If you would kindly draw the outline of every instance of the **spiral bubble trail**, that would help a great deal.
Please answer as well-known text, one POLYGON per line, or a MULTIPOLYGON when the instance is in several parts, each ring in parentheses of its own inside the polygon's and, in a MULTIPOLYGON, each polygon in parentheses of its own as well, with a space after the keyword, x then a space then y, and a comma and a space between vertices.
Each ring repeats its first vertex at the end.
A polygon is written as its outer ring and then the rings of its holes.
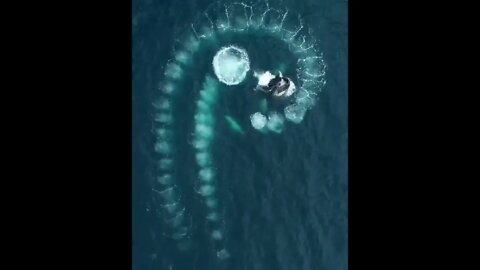
POLYGON ((157 207, 158 205, 157 214, 165 223, 168 231, 163 234, 177 242, 177 247, 181 250, 188 250, 191 245, 189 220, 181 193, 176 184, 174 169, 175 156, 175 152, 173 139, 174 135, 174 131, 172 127, 174 123, 173 105, 171 99, 179 87, 178 84, 182 79, 184 75, 183 66, 187 65, 190 55, 186 52, 177 53, 176 60, 167 63, 164 70, 164 80, 159 84, 158 88, 160 95, 152 104, 155 110, 153 118, 153 132, 155 137, 154 150, 158 157, 156 164, 156 178, 153 185, 152 190, 157 207))
POLYGON ((218 95, 219 82, 207 74, 204 82, 203 87, 199 94, 199 98, 200 104, 204 103, 206 106, 197 105, 195 117, 194 146, 196 150, 196 158, 199 169, 198 175, 199 183, 199 188, 197 192, 203 197, 207 208, 207 219, 211 227, 210 237, 215 243, 217 257, 223 259, 229 257, 229 253, 225 247, 224 240, 224 234, 222 224, 222 220, 218 202, 216 184, 216 173, 213 162, 212 154, 212 146, 214 145, 215 127, 214 112, 217 101, 218 95), (202 147, 198 145, 208 144, 208 147, 202 147), (201 144, 198 142, 204 142, 201 144))
MULTIPOLYGON (((313 107, 326 82, 325 77, 327 66, 318 47, 318 43, 301 17, 287 8, 280 9, 272 6, 266 1, 224 3, 227 1, 219 1, 212 4, 193 21, 188 30, 175 36, 179 45, 174 50, 172 58, 164 66, 164 75, 158 87, 159 98, 153 104, 155 111, 153 115, 155 142, 153 148, 158 157, 156 165, 156 178, 152 190, 159 209, 158 214, 171 230, 169 236, 177 242, 180 249, 188 249, 190 245, 190 219, 188 213, 192 210, 187 208, 176 178, 175 168, 180 166, 175 153, 175 132, 187 132, 182 129, 174 129, 176 117, 174 113, 177 105, 175 101, 183 96, 178 94, 183 89, 194 89, 191 85, 192 81, 187 79, 193 69, 197 71, 205 65, 213 63, 210 58, 206 63, 199 60, 204 48, 220 49, 231 45, 220 42, 226 37, 238 34, 272 37, 278 42, 285 44, 296 60, 296 76, 291 76, 297 88, 290 104, 284 107, 283 114, 267 113, 267 106, 263 106, 262 111, 251 119, 258 129, 279 134, 284 128, 284 119, 294 123, 301 123, 307 111, 313 107)), ((207 74, 197 100, 190 101, 195 108, 192 145, 195 151, 195 159, 199 168, 197 176, 200 183, 196 190, 202 197, 207 209, 206 219, 210 228, 209 233, 214 245, 217 257, 222 260, 231 256, 225 246, 225 230, 222 225, 224 221, 221 210, 215 166, 215 162, 212 151, 215 143, 216 125, 217 118, 214 113, 219 93, 219 81, 207 74)), ((218 74, 228 75, 226 82, 233 84, 242 81, 234 77, 238 74, 244 74, 233 68, 239 63, 227 57, 230 70, 217 70, 218 74)), ((242 67, 248 67, 242 61, 242 67)))

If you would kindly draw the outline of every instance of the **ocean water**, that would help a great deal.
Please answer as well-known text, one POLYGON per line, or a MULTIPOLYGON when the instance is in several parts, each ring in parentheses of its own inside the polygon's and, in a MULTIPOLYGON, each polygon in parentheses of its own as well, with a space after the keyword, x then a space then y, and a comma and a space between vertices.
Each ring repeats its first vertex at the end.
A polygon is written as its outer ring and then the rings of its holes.
MULTIPOLYGON (((174 168, 176 185, 186 210, 185 215, 189 229, 190 246, 187 251, 178 250, 161 215, 161 206, 153 199, 152 184, 155 180, 155 165, 158 158, 154 151, 153 119, 155 111, 152 104, 158 97, 164 74, 165 65, 183 40, 181 34, 213 1, 179 0, 133 0, 132 29, 132 104, 133 110, 132 151, 132 199, 132 269, 174 269, 210 270, 223 269, 261 270, 280 269, 348 269, 348 213, 348 128, 347 1, 325 0, 271 1, 272 5, 284 7, 301 14, 305 24, 312 28, 328 68, 325 77, 326 83, 314 107, 308 111, 300 124, 286 122, 282 133, 260 133, 251 126, 249 115, 258 110, 263 99, 267 100, 270 109, 282 108, 283 103, 251 90, 256 83, 250 72, 244 83, 230 87, 220 84, 218 101, 213 111, 216 122, 212 151, 217 177, 217 196, 220 201, 225 243, 230 255, 229 259, 221 260, 216 257, 209 230, 205 205, 198 191, 198 167, 192 145, 193 140, 195 105, 207 73, 215 78, 211 64, 216 45, 206 46, 202 53, 191 56, 192 66, 184 71, 179 87, 181 91, 172 101, 175 137, 172 141, 176 154, 174 168), (236 120, 243 129, 243 134, 233 131, 225 119, 226 114, 236 120)), ((238 34, 227 37, 219 43, 241 45, 249 54, 252 69, 275 69, 281 65, 285 75, 294 74, 296 60, 282 43, 261 35, 238 34)))

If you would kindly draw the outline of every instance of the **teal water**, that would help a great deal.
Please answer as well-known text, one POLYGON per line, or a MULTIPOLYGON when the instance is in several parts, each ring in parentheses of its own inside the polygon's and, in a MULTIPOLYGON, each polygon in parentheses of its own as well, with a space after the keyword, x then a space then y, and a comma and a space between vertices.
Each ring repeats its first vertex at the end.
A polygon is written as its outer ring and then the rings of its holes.
MULTIPOLYGON (((172 47, 176 46, 177 30, 188 25, 196 15, 207 7, 210 1, 177 1, 133 0, 132 100, 133 112, 132 148, 133 236, 133 269, 245 269, 347 269, 347 189, 347 138, 347 2, 335 0, 297 1, 284 1, 274 4, 285 6, 300 13, 309 27, 313 28, 328 67, 325 86, 314 108, 308 112, 300 124, 286 123, 282 134, 263 134, 253 129, 248 116, 259 108, 262 97, 250 90, 256 82, 250 75, 243 84, 227 88, 222 85, 215 114, 217 121, 215 142, 213 154, 217 171, 219 197, 221 201, 226 240, 231 257, 220 262, 213 253, 207 231, 205 207, 195 190, 198 168, 194 156, 195 152, 191 145, 193 120, 196 108, 194 104, 206 74, 214 76, 211 67, 211 58, 216 46, 208 47, 193 59, 194 64, 182 81, 182 94, 175 101, 174 115, 177 134, 174 141, 179 160, 174 167, 178 177, 178 186, 188 212, 192 244, 189 250, 183 252, 176 249, 175 242, 168 237, 165 226, 154 213, 158 206, 152 201, 151 182, 154 175, 154 163, 152 126, 153 104, 166 61, 172 57, 172 47), (245 134, 234 133, 224 119, 225 114, 231 116, 242 126, 245 134)), ((295 60, 282 44, 259 36, 233 35, 222 42, 240 44, 249 52, 252 68, 276 69, 281 65, 285 74, 293 73, 295 60)), ((282 107, 282 103, 267 98, 270 108, 282 107)))

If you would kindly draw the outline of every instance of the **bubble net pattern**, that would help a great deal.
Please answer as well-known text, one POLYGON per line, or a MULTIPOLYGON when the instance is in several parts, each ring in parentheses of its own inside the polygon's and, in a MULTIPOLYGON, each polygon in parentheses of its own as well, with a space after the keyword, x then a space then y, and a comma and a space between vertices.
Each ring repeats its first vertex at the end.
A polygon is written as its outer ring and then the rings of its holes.
MULTIPOLYGON (((318 48, 317 40, 299 15, 286 8, 275 8, 268 2, 260 1, 255 3, 245 2, 237 2, 231 3, 215 2, 197 17, 187 30, 176 40, 178 45, 174 50, 172 58, 166 63, 162 79, 158 86, 159 97, 153 104, 155 111, 153 118, 155 139, 154 150, 158 156, 156 167, 156 180, 152 189, 155 200, 160 207, 159 215, 172 231, 168 235, 176 241, 180 250, 187 250, 191 245, 191 235, 189 214, 174 176, 173 166, 180 161, 176 159, 174 135, 185 130, 174 130, 175 116, 172 111, 176 105, 172 97, 187 89, 183 84, 188 73, 194 65, 193 59, 202 47, 214 44, 218 49, 229 44, 220 44, 217 39, 223 35, 255 33, 271 37, 287 45, 290 52, 297 60, 295 84, 297 89, 290 104, 284 108, 284 119, 294 123, 301 123, 308 109, 314 105, 325 84, 325 74, 327 67, 318 48)), ((202 89, 198 92, 198 100, 191 100, 195 107, 192 146, 195 150, 195 157, 198 167, 197 177, 200 184, 195 188, 205 205, 206 213, 205 219, 209 224, 209 234, 217 259, 224 260, 231 256, 225 243, 226 236, 222 214, 217 182, 227 180, 217 178, 212 148, 215 143, 216 120, 213 114, 217 99, 220 94, 219 82, 213 77, 205 73, 202 89)), ((275 132, 280 132, 283 127, 283 116, 275 114, 268 116, 272 121, 263 124, 275 132)))

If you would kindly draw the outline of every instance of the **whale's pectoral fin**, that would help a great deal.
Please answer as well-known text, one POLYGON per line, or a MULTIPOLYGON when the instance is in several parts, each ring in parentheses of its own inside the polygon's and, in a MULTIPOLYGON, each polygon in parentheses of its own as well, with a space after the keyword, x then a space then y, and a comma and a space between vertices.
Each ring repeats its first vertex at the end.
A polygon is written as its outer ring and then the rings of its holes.
POLYGON ((231 117, 227 115, 226 114, 225 118, 227 122, 228 123, 230 128, 235 132, 244 135, 242 134, 246 134, 245 133, 241 126, 240 126, 236 120, 231 117))

